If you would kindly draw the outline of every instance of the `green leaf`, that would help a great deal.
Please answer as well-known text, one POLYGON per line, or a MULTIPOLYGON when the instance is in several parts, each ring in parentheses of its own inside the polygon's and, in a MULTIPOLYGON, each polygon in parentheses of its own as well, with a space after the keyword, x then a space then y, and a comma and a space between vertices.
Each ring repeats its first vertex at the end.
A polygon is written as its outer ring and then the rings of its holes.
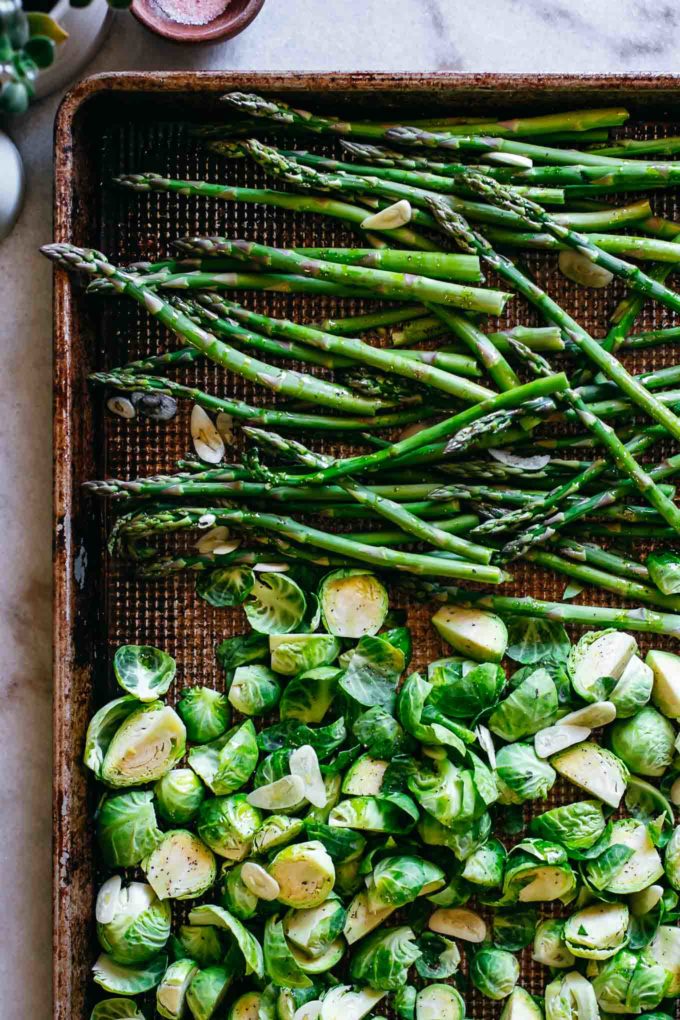
POLYGON ((214 905, 203 905, 190 911, 189 920, 190 925, 212 925, 217 928, 227 930, 231 935, 242 953, 246 966, 246 974, 253 974, 262 979, 264 975, 264 962, 262 949, 258 941, 238 919, 224 909, 214 905))
POLYGON ((569 638, 563 626, 559 622, 538 618, 512 617, 506 621, 508 629, 508 645, 506 652, 508 657, 521 664, 534 664, 549 656, 555 661, 566 662, 571 646, 569 638))
POLYGON ((380 637, 364 636, 359 642, 351 654, 347 668, 339 683, 340 688, 354 701, 366 707, 379 706, 389 711, 393 709, 395 703, 398 680, 405 667, 405 658, 402 651, 380 637))

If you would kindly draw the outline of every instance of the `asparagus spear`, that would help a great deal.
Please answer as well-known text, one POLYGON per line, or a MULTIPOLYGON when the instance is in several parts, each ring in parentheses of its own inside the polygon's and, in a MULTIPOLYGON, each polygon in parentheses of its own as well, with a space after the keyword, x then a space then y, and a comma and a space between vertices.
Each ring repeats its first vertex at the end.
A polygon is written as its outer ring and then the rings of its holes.
MULTIPOLYGON (((393 530, 386 529, 358 532, 345 532, 345 537, 368 545, 400 545, 412 543, 413 537, 400 530, 393 530)), ((475 514, 462 514, 458 516, 434 521, 435 526, 452 534, 460 534, 468 532, 480 520, 475 514)))
POLYGON ((498 567, 459 560, 447 559, 383 547, 377 548, 347 539, 343 535, 328 533, 283 516, 239 509, 182 507, 183 508, 135 513, 119 518, 112 531, 109 542, 112 553, 119 550, 124 540, 151 536, 164 533, 222 524, 255 529, 264 533, 272 532, 292 542, 321 549, 379 567, 426 576, 442 576, 465 580, 474 580, 494 584, 501 583, 507 576, 498 567))
MULTIPOLYGON (((680 261, 680 244, 646 237, 597 233, 588 233, 589 241, 606 253, 644 260, 669 262, 674 264, 680 261)), ((557 239, 552 234, 543 232, 524 232, 490 227, 485 230, 489 240, 503 246, 522 249, 552 251, 566 250, 571 246, 557 239)))
POLYGON ((413 305, 409 304, 381 311, 341 318, 326 319, 316 325, 325 332, 352 336, 358 333, 370 330, 379 330, 392 325, 419 319, 428 316, 427 310, 421 305, 413 305))
MULTIPOLYGON (((115 184, 141 192, 159 191, 180 194, 186 196, 200 196, 225 201, 258 204, 300 212, 310 212, 342 220, 360 229, 368 214, 366 208, 331 198, 296 194, 268 189, 256 189, 197 181, 173 179, 150 173, 124 174, 113 179, 115 184)), ((397 241, 409 248, 427 251, 438 251, 437 246, 408 227, 403 227, 383 232, 386 244, 391 240, 397 241)))
POLYGON ((680 420, 653 395, 633 379, 617 359, 599 344, 567 313, 508 259, 496 253, 484 237, 471 229, 465 220, 444 203, 433 198, 431 206, 444 232, 456 240, 458 244, 466 250, 480 255, 506 280, 511 283, 552 322, 560 327, 568 339, 604 372, 633 402, 666 428, 676 439, 680 439, 680 420))
POLYGON ((480 330, 464 315, 457 314, 448 309, 442 309, 438 306, 429 306, 442 321, 469 349, 477 358, 499 389, 508 390, 518 385, 520 381, 517 375, 493 341, 480 330))
POLYGON ((674 342, 680 338, 680 327, 669 327, 667 328, 655 329, 632 335, 625 338, 622 343, 622 347, 626 349, 643 349, 654 346, 674 342))
POLYGON ((598 629, 608 627, 639 632, 661 634, 680 638, 680 615, 657 612, 645 608, 627 609, 553 602, 527 597, 500 595, 447 586, 431 582, 421 582, 414 586, 409 586, 407 590, 415 591, 423 597, 466 607, 487 609, 498 613, 548 619, 564 623, 592 627, 598 629))
POLYGON ((493 397, 493 391, 474 382, 445 371, 425 362, 406 357, 399 353, 372 346, 359 339, 345 338, 326 333, 313 327, 300 325, 289 320, 278 319, 252 312, 233 302, 227 301, 205 301, 193 306, 205 321, 212 322, 216 331, 229 335, 234 328, 223 316, 229 316, 246 326, 271 336, 300 341, 322 350, 426 384, 463 400, 473 403, 493 397))
POLYGON ((552 544, 565 556, 571 559, 598 567, 617 575, 640 581, 649 581, 649 572, 644 564, 614 552, 609 549, 605 550, 593 543, 579 542, 569 538, 561 537, 553 540, 552 544))
POLYGON ((169 378, 143 375, 126 369, 104 373, 94 373, 89 376, 90 381, 128 392, 153 392, 166 393, 179 398, 189 399, 210 411, 226 413, 250 422, 258 422, 269 427, 299 429, 313 431, 339 431, 360 432, 366 429, 380 429, 417 423, 428 417, 432 413, 422 409, 398 411, 371 417, 347 417, 318 415, 249 405, 241 401, 215 396, 195 387, 183 385, 169 378))
POLYGON ((406 274, 395 273, 359 266, 328 263, 254 242, 215 237, 187 237, 174 242, 181 251, 204 255, 225 253, 246 261, 251 261, 277 270, 299 272, 303 275, 331 282, 364 287, 377 296, 430 301, 497 315, 501 313, 510 295, 504 292, 472 287, 406 274))
POLYGON ((218 364, 266 388, 297 398, 310 399, 319 404, 341 410, 373 415, 381 404, 359 397, 344 388, 317 378, 289 370, 279 369, 242 354, 203 329, 152 291, 134 282, 129 275, 119 270, 93 249, 82 249, 71 245, 54 244, 44 246, 40 251, 62 268, 106 276, 123 292, 145 307, 148 312, 218 364))

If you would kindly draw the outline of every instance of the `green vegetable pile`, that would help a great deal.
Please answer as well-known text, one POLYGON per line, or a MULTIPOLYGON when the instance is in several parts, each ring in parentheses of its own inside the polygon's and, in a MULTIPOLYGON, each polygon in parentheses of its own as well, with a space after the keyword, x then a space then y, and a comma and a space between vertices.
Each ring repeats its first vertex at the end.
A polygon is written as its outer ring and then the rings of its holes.
POLYGON ((577 110, 492 120, 443 117, 406 123, 354 120, 304 111, 269 97, 234 92, 223 97, 223 122, 186 126, 182 144, 207 148, 229 167, 247 166, 247 184, 175 179, 155 173, 124 173, 113 182, 153 203, 189 200, 203 218, 202 201, 265 206, 325 221, 348 234, 340 246, 328 246, 285 247, 286 219, 279 220, 279 246, 227 236, 174 237, 170 256, 121 268, 99 251, 63 243, 42 249, 58 266, 89 279, 88 292, 136 304, 176 339, 144 358, 92 375, 91 383, 107 388, 109 410, 122 417, 167 421, 190 401, 193 453, 156 476, 91 480, 88 490, 111 498, 122 510, 112 530, 110 549, 151 579, 190 569, 202 575, 197 590, 217 606, 246 601, 253 565, 311 562, 326 568, 378 568, 422 598, 435 594, 457 603, 472 597, 456 587, 473 580, 491 588, 512 580, 512 563, 521 559, 567 579, 562 603, 505 606, 539 617, 680 636, 680 513, 673 484, 680 467, 680 366, 672 361, 643 374, 627 355, 662 344, 669 353, 680 332, 677 326, 634 334, 635 323, 648 302, 680 312, 671 274, 680 259, 679 225, 657 213, 647 199, 680 183, 680 138, 609 139, 630 117, 626 109, 577 110), (337 315, 303 322, 270 313, 269 293, 337 299, 337 315), (593 289, 600 289, 601 320, 590 333, 549 291, 558 272, 571 305, 582 310, 593 289), (587 586, 644 607, 633 612, 573 604, 587 586), (202 387, 206 360, 230 374, 212 393, 202 387), (173 532, 194 533, 195 550, 180 541, 169 557, 165 540, 173 532), (360 315, 346 315, 344 299, 381 302, 360 315), (531 275, 518 257, 526 250, 542 252, 542 264, 531 275), (235 376, 264 399, 235 400, 235 376), (631 293, 606 307, 609 284, 621 282, 631 293), (222 528, 221 540, 205 543, 202 529, 222 528), (314 446, 324 434, 343 449, 314 446), (324 151, 309 151, 315 138, 326 144, 324 151), (508 306, 517 325, 502 321, 508 306), (248 307, 233 298, 251 294, 248 307))
POLYGON ((225 672, 225 692, 197 686, 181 689, 174 708, 163 701, 175 677, 175 661, 156 647, 122 646, 114 655, 114 674, 124 693, 98 710, 88 728, 84 762, 103 786, 94 830, 104 876, 96 901, 97 935, 102 951, 93 968, 94 982, 112 996, 95 1004, 91 1020, 150 1020, 134 996, 155 991, 156 1011, 169 1020, 355 1020, 388 1010, 402 1020, 464 1020, 470 991, 503 1004, 503 1020, 595 1020, 615 1013, 667 1017, 680 993, 680 830, 674 815, 680 800, 680 656, 654 649, 642 659, 633 635, 613 628, 585 633, 574 646, 560 623, 447 604, 431 620, 452 654, 428 664, 426 675, 409 671, 413 641, 402 614, 390 610, 384 584, 370 571, 338 569, 325 576, 314 594, 295 573, 260 572, 249 579, 245 612, 251 631, 222 641, 215 652, 225 672), (528 948, 546 972, 542 996, 521 987, 519 953, 528 948))

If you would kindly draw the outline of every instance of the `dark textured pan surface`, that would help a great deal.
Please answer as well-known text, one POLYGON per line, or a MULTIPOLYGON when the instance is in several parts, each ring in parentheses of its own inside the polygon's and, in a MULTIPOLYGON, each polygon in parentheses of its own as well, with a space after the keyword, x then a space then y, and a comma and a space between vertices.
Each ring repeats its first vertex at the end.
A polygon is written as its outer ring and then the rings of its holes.
MULTIPOLYGON (((55 654, 54 891, 55 1015, 59 1020, 80 1020, 87 1015, 89 968, 97 952, 92 919, 95 866, 91 837, 94 791, 79 765, 85 729, 92 710, 116 694, 110 678, 110 656, 117 645, 128 642, 156 644, 174 655, 179 663, 176 690, 193 683, 222 684, 213 653, 217 640, 245 629, 240 612, 214 609, 194 597, 192 578, 140 584, 126 568, 108 560, 103 546, 108 522, 102 506, 80 495, 80 482, 91 477, 127 477, 169 469, 189 447, 188 407, 166 427, 141 419, 130 423, 102 415, 102 393, 88 397, 86 374, 174 345, 158 326, 125 301, 83 298, 81 289, 57 273, 55 292, 55 654)), ((623 135, 680 134, 680 105, 676 78, 413 75, 132 74, 100 76, 86 80, 64 100, 56 128, 56 240, 95 246, 120 263, 165 255, 171 238, 194 232, 219 233, 283 245, 344 245, 357 237, 339 223, 272 209, 163 195, 139 195, 113 187, 110 179, 119 172, 154 171, 173 176, 253 184, 266 178, 244 159, 224 164, 186 138, 183 121, 213 120, 220 115, 217 97, 232 88, 269 93, 315 109, 400 119, 466 112, 499 115, 595 105, 627 105, 634 115, 623 135)), ((525 260, 537 277, 594 335, 602 336, 620 291, 579 291, 556 272, 554 257, 530 256, 525 260)), ((348 314, 364 309, 359 301, 264 295, 246 298, 253 307, 310 321, 338 311, 348 314)), ((566 582, 520 564, 507 591, 559 600, 566 582)), ((428 622, 432 611, 414 606, 408 611, 415 638, 417 667, 443 651, 428 622)), ((204 387, 253 400, 250 387, 207 364, 188 373, 204 387)), ((533 992, 542 992, 545 972, 525 955, 522 981, 533 992)), ((670 313, 648 304, 639 319, 640 329, 672 324, 670 313)), ((626 359, 635 371, 663 367, 664 354, 658 349, 626 359)), ((520 301, 513 301, 502 324, 539 321, 520 301)), ((470 996, 468 1014, 488 1017, 498 1012, 488 1000, 470 996)), ((676 195, 654 197, 655 210, 670 217, 676 213, 676 195)), ((616 604, 617 599, 586 591, 582 600, 616 604)), ((322 138, 308 142, 321 152, 322 138)))

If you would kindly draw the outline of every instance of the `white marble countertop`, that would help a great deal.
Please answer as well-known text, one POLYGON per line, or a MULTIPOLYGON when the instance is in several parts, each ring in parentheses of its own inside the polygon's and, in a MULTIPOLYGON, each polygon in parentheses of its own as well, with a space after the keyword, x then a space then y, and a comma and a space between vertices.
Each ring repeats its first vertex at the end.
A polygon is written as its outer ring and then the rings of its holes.
MULTIPOLYGON (((3 553, 0 574, 0 745, 4 762, 0 802, 0 873, 4 878, 0 979, 4 1016, 42 1018, 50 1016, 51 679, 50 675, 51 469, 51 269, 36 251, 51 236, 52 126, 59 95, 40 102, 10 129, 25 161, 29 189, 23 213, 11 237, 0 245, 0 405, 6 415, 0 446, 0 533, 3 553)), ((456 0, 267 0, 261 14, 244 34, 225 44, 184 49, 148 34, 129 15, 117 15, 109 39, 86 72, 126 69, 361 70, 568 72, 676 71, 680 65, 680 12, 674 3, 656 0, 486 0, 468 5, 456 0)))

